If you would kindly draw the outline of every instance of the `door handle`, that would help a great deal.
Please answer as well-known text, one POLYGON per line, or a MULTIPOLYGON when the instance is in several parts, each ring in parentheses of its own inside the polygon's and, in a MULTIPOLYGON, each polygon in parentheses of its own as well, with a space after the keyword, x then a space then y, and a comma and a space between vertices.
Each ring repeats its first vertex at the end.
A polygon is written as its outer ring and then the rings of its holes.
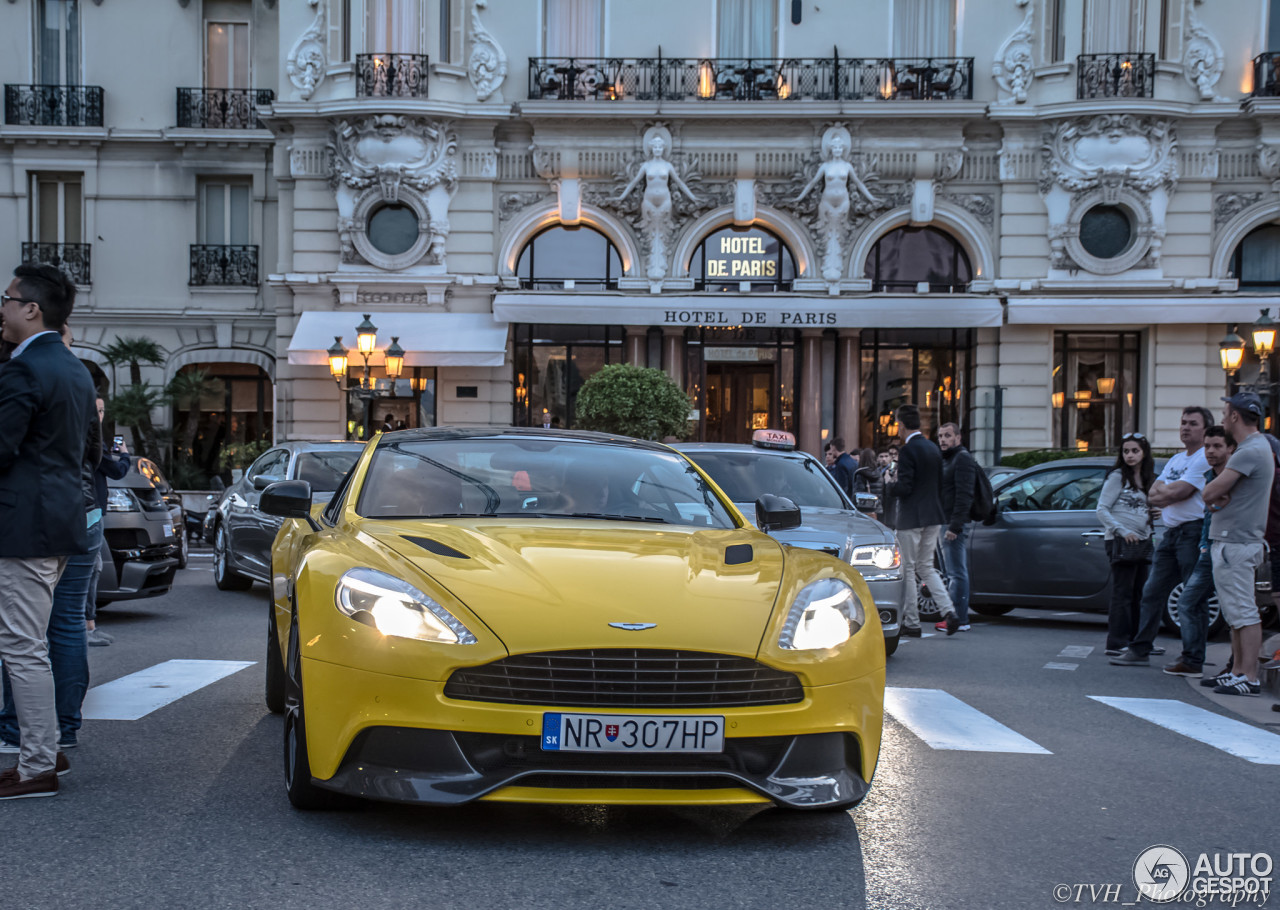
POLYGON ((1090 531, 1082 532, 1080 536, 1088 538, 1101 538, 1105 536, 1105 532, 1100 530, 1096 530, 1094 531, 1090 531))

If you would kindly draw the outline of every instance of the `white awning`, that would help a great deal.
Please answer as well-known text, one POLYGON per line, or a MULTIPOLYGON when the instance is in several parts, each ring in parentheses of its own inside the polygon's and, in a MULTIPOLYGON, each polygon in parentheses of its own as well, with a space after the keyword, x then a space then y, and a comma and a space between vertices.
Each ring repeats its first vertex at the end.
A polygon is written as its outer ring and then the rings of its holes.
MULTIPOLYGON (((404 366, 466 366, 501 367, 504 362, 508 330, 506 322, 498 322, 488 313, 443 313, 373 312, 369 317, 377 329, 378 354, 370 359, 371 364, 383 362, 381 353, 395 336, 406 353, 404 366)), ((363 312, 308 311, 301 314, 288 348, 288 362, 297 365, 328 365, 327 351, 338 335, 351 353, 356 350, 355 326, 362 320, 363 312)), ((353 353, 353 364, 359 358, 353 353)))
POLYGON ((1231 323, 1252 323, 1258 318, 1261 307, 1280 307, 1280 297, 1272 296, 1243 297, 1239 296, 1214 295, 1193 297, 1166 296, 1152 297, 1008 297, 1007 302, 1009 324, 1058 325, 1141 325, 1231 323))
POLYGON ((557 293, 497 293, 494 302, 494 317, 505 322, 568 324, 669 326, 755 326, 801 328, 957 328, 998 327, 1003 323, 1000 299, 992 296, 950 295, 916 295, 853 297, 806 297, 739 294, 683 296, 664 295, 585 294, 557 293))

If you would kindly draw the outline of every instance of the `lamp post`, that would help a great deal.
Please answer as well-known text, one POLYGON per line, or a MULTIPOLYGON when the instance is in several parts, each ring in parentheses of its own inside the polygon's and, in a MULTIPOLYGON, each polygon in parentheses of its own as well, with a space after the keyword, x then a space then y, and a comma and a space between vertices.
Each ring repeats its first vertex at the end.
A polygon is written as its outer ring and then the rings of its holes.
MULTIPOLYGON (((1254 392, 1262 398, 1267 422, 1270 417, 1271 393, 1273 386, 1278 384, 1271 379, 1270 356, 1274 353, 1277 329, 1275 321, 1269 316, 1269 308, 1260 309, 1260 318, 1249 328, 1249 336, 1259 361, 1259 372, 1253 383, 1237 383, 1237 388, 1254 392)), ((1233 324, 1219 346, 1221 366, 1230 379, 1237 378, 1242 365, 1247 342, 1237 332, 1237 327, 1233 324)), ((1269 425, 1264 421, 1264 429, 1269 425)))
POLYGON ((376 352, 377 329, 371 321, 370 314, 364 314, 362 321, 356 327, 357 350, 363 361, 362 375, 357 385, 344 384, 347 374, 349 359, 348 352, 340 336, 335 336, 335 343, 327 350, 330 372, 343 394, 355 393, 362 403, 362 419, 365 439, 370 435, 372 403, 375 399, 395 395, 394 383, 402 374, 406 352, 398 343, 398 336, 394 336, 384 353, 384 366, 387 376, 392 382, 391 388, 378 388, 371 374, 370 359, 376 352))

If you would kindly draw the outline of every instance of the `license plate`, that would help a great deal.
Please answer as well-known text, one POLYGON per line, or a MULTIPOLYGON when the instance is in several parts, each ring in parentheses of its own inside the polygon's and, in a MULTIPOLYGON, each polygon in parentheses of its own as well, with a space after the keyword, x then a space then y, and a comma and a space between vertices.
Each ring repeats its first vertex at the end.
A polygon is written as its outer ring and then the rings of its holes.
POLYGON ((164 530, 164 537, 170 537, 174 536, 174 530, 172 526, 165 525, 164 530))
POLYGON ((653 753, 718 753, 724 750, 724 720, 722 716, 684 716, 545 713, 543 722, 542 751, 653 753))

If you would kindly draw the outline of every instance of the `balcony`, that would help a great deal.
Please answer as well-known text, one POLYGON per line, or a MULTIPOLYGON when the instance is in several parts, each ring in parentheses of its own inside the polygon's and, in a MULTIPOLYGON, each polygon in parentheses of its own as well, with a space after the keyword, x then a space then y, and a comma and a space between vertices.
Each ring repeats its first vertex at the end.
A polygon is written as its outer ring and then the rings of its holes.
POLYGON ((529 99, 567 101, 778 101, 941 100, 972 99, 973 58, 770 58, 655 58, 529 58, 529 99))
POLYGON ((264 129, 263 125, 257 118, 256 107, 271 104, 274 98, 273 90, 266 89, 177 88, 177 126, 181 128, 208 129, 264 129))
POLYGON ((1081 100, 1103 98, 1153 98, 1155 75, 1155 54, 1122 53, 1080 55, 1077 59, 1077 98, 1081 100))
POLYGON ((1253 97, 1280 97, 1280 51, 1268 51, 1254 58, 1253 63, 1253 85, 1249 95, 1253 97))
POLYGON ((429 58, 425 55, 391 53, 357 54, 355 72, 357 96, 377 97, 426 98, 429 58))
POLYGON ((190 270, 189 287, 258 287, 258 272, 259 247, 255 245, 222 245, 199 244, 190 246, 190 270))
POLYGON ((96 86, 21 85, 5 84, 5 123, 9 125, 103 127, 103 88, 96 86))
POLYGON ((91 282, 90 268, 91 258, 91 245, 84 243, 66 243, 22 242, 22 264, 47 264, 57 267, 67 274, 77 286, 88 286, 91 282))

